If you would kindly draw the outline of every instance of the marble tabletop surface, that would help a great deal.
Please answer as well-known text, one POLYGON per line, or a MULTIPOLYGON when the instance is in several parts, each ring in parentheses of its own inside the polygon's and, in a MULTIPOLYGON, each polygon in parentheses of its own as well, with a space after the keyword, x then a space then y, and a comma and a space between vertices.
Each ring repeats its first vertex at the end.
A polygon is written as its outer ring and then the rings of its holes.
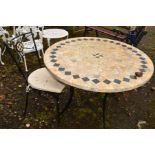
POLYGON ((55 76, 56 79, 65 84, 68 85, 85 90, 97 92, 105 92, 109 93, 120 92, 131 90, 142 86, 149 81, 154 72, 154 68, 153 64, 151 60, 145 53, 138 49, 132 46, 122 42, 105 38, 91 37, 81 37, 77 38, 72 38, 58 42, 47 49, 44 56, 44 61, 45 65, 51 74, 55 76))
POLYGON ((67 31, 62 29, 47 29, 43 30, 43 37, 46 38, 52 39, 56 39, 68 36, 69 35, 67 31))

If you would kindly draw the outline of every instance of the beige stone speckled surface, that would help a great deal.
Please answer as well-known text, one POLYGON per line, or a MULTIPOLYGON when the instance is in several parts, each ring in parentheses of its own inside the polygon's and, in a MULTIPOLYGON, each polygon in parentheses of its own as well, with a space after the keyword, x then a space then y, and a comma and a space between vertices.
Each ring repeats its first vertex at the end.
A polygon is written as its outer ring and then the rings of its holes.
POLYGON ((154 67, 152 62, 148 56, 145 53, 138 49, 125 43, 109 39, 104 38, 88 37, 81 37, 79 38, 73 38, 61 41, 49 47, 46 51, 44 57, 44 61, 45 65, 49 71, 55 76, 55 78, 65 84, 82 89, 90 91, 101 92, 108 92, 110 93, 115 92, 119 92, 131 90, 141 86, 148 82, 152 75, 154 70, 154 67), (135 72, 141 72, 143 76, 139 77, 135 76, 135 72))

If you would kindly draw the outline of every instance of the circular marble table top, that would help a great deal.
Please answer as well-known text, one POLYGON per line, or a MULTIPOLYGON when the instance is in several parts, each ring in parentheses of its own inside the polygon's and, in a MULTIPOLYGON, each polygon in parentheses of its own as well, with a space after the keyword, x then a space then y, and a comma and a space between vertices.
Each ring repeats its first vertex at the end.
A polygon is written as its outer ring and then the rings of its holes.
POLYGON ((71 86, 90 91, 111 93, 114 92, 119 92, 131 90, 139 87, 143 85, 148 82, 152 75, 154 70, 154 67, 152 62, 148 56, 140 50, 132 46, 122 42, 109 39, 92 37, 82 37, 78 38, 73 38, 61 41, 49 47, 46 52, 44 56, 44 62, 47 68, 55 77, 55 78, 61 82, 71 86))
POLYGON ((44 38, 55 39, 62 38, 68 36, 68 32, 66 30, 60 29, 47 29, 43 30, 43 36, 44 38))

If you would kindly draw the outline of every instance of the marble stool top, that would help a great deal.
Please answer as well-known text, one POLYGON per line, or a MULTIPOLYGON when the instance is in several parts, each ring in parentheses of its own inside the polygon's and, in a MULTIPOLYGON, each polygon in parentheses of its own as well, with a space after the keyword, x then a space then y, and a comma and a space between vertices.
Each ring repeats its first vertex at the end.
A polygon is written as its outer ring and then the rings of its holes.
POLYGON ((132 46, 122 42, 114 40, 104 38, 90 37, 81 37, 77 38, 73 38, 61 41, 49 47, 45 53, 44 57, 44 61, 45 65, 49 71, 55 76, 55 78, 61 82, 71 86, 90 91, 99 92, 105 92, 110 93, 115 92, 119 92, 131 90, 139 87, 143 85, 148 82, 152 75, 154 70, 154 67, 152 62, 148 56, 140 50, 132 46))
POLYGON ((47 29, 43 30, 43 36, 44 38, 55 39, 62 38, 68 36, 68 32, 66 30, 60 29, 47 29))

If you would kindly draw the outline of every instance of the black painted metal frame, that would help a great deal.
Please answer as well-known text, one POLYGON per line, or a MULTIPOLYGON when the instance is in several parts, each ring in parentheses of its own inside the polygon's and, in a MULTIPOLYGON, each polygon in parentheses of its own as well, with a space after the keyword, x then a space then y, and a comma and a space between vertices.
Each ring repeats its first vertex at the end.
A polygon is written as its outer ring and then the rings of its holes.
MULTIPOLYGON (((56 115, 57 123, 57 127, 59 127, 60 118, 69 107, 72 101, 72 100, 74 93, 74 87, 70 87, 70 94, 69 99, 66 103, 63 109, 62 110, 61 112, 60 109, 60 104, 59 102, 60 94, 54 93, 50 93, 55 97, 56 101, 56 115)), ((26 82, 26 85, 28 85, 27 77, 22 70, 20 66, 14 56, 12 51, 10 50, 12 50, 9 46, 7 42, 4 41, 4 44, 6 48, 6 50, 11 57, 12 59, 15 63, 21 75, 22 75, 26 82)), ((106 92, 103 99, 102 107, 103 115, 102 114, 103 120, 103 128, 106 128, 106 103, 108 95, 106 92)), ((24 118, 26 115, 28 106, 29 90, 27 90, 26 93, 26 99, 24 113, 24 118)), ((36 46, 33 35, 32 31, 32 29, 30 33, 26 33, 23 35, 27 34, 31 34, 33 39, 34 44, 36 51, 37 51, 37 47, 36 46)), ((38 60, 40 60, 38 54, 37 54, 38 60)), ((34 90, 36 89, 30 88, 34 90)), ((14 40, 15 38, 11 39, 14 40)), ((17 38, 18 37, 20 36, 15 37, 17 38)), ((37 52, 35 52, 37 53, 39 52, 37 52)), ((40 64, 41 66, 41 63, 40 64)))
MULTIPOLYGON (((55 97, 56 101, 56 111, 57 115, 56 113, 57 116, 56 116, 58 124, 59 124, 60 118, 63 114, 69 107, 72 101, 73 96, 74 92, 74 88, 72 87, 70 87, 70 94, 69 99, 62 110, 63 111, 60 111, 59 102, 60 94, 54 93, 50 93, 55 97)), ((7 52, 15 63, 20 73, 23 77, 25 80, 27 87, 28 85, 27 77, 24 73, 20 66, 15 58, 12 50, 9 46, 7 42, 8 41, 4 42, 6 41, 3 42, 6 48, 6 50, 7 52)), ((29 94, 30 90, 26 89, 26 96, 25 107, 23 115, 24 113, 24 117, 26 116, 28 105, 29 94)), ((33 88, 32 88, 30 89, 37 90, 33 88)))

